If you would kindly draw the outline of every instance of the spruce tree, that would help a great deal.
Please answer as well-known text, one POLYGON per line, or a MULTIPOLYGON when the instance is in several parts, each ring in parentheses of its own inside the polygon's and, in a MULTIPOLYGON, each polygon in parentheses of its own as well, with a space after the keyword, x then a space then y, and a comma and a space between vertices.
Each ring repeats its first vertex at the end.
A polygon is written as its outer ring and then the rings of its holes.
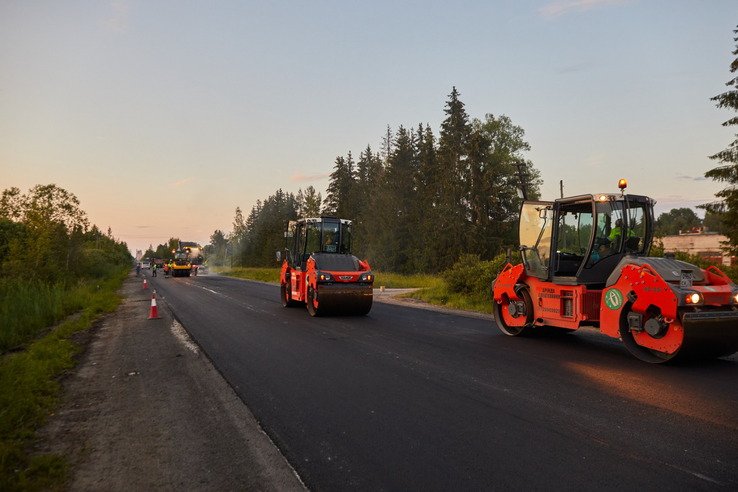
POLYGON ((324 203, 324 212, 345 218, 350 219, 354 208, 350 202, 351 193, 355 180, 355 165, 350 151, 347 158, 340 156, 336 158, 333 172, 330 176, 330 181, 324 203))
POLYGON ((415 182, 416 170, 416 158, 413 137, 411 132, 400 125, 395 136, 392 153, 390 155, 384 175, 384 181, 380 190, 380 200, 375 208, 378 217, 379 227, 376 234, 381 238, 377 248, 379 261, 378 266, 382 269, 405 272, 410 265, 409 260, 412 256, 412 237, 416 228, 413 222, 413 214, 416 190, 415 182))
MULTIPOLYGON (((713 155, 709 158, 718 161, 720 165, 706 172, 705 177, 722 182, 727 183, 727 187, 715 194, 718 200, 701 206, 708 212, 722 215, 725 235, 729 238, 726 245, 733 255, 738 254, 738 133, 735 140, 724 150, 713 155)), ((728 108, 738 112, 738 77, 734 77, 725 85, 733 88, 710 99, 716 101, 718 108, 728 108)), ((738 116, 734 116, 721 125, 725 126, 738 125, 738 116)), ((738 71, 738 57, 732 63, 730 69, 731 74, 738 71)), ((732 54, 738 56, 738 44, 732 54)), ((738 42, 738 36, 733 40, 738 42)), ((737 28, 733 32, 738 33, 737 28)))
POLYGON ((460 100, 458 92, 454 86, 445 107, 446 119, 442 122, 439 140, 438 156, 440 165, 438 217, 440 221, 438 225, 438 235, 439 267, 445 270, 458 260, 468 241, 467 228, 469 221, 469 202, 467 194, 468 174, 468 144, 470 133, 469 119, 463 104, 460 100))

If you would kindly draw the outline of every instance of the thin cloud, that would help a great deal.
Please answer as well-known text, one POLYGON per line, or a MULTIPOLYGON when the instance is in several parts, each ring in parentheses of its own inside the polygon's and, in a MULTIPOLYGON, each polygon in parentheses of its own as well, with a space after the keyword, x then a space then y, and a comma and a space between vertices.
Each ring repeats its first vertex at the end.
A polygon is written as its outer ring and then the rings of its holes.
POLYGON ((656 203, 658 209, 667 211, 676 208, 694 208, 700 205, 713 202, 715 198, 698 198, 698 199, 686 197, 681 195, 670 195, 666 196, 652 196, 656 203))
POLYGON ((114 32, 123 32, 127 31, 128 25, 128 20, 131 10, 131 6, 123 1, 118 0, 111 3, 112 17, 108 21, 108 25, 114 32))
POLYGON ((195 179, 194 177, 190 177, 177 182, 172 184, 172 187, 177 188, 186 183, 195 179))
POLYGON ((587 69, 591 67, 591 63, 583 63, 581 64, 573 65, 561 68, 556 71, 557 75, 570 73, 574 73, 582 71, 587 69))
POLYGON ((317 181, 325 179, 329 177, 329 174, 321 174, 305 175, 300 171, 298 171, 290 177, 290 181, 295 182, 306 182, 317 181))
POLYGON ((539 14, 546 19, 551 19, 573 12, 584 12, 601 6, 623 4, 628 3, 632 0, 558 0, 548 4, 538 9, 539 14))
POLYGON ((710 179, 703 176, 694 177, 685 175, 680 175, 682 176, 677 176, 676 180, 677 179, 683 180, 698 181, 706 181, 710 179))
POLYGON ((585 165, 589 167, 601 167, 607 160, 607 156, 602 153, 596 153, 585 159, 585 165))

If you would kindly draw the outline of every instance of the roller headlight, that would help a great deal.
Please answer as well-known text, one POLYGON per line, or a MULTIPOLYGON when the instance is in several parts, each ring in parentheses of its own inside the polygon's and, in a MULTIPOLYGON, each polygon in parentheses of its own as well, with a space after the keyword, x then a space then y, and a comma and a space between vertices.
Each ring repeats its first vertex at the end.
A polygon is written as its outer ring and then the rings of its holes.
POLYGON ((373 282, 374 278, 374 277, 371 271, 364 273, 360 275, 359 280, 362 282, 373 282))
POLYGON ((695 293, 688 293, 685 298, 686 304, 696 305, 701 303, 703 299, 701 295, 699 293, 693 292, 695 293))
POLYGON ((317 279, 320 281, 334 281, 333 277, 330 273, 324 272, 316 272, 317 279))
POLYGON ((731 303, 736 304, 738 304, 738 292, 734 291, 731 296, 731 303))

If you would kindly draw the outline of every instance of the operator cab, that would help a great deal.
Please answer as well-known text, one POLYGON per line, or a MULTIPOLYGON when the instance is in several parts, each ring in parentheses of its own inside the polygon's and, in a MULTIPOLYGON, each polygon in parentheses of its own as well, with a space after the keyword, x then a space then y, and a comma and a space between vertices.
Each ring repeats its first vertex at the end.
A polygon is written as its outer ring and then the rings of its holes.
POLYGON ((304 271, 306 267, 306 263, 311 255, 315 258, 322 258, 326 261, 326 256, 337 255, 351 255, 352 237, 352 221, 328 216, 318 218, 307 218, 289 222, 288 227, 285 233, 286 243, 285 253, 287 262, 291 268, 304 271))
MULTIPOLYGON (((621 259, 628 255, 647 256, 653 239, 653 201, 647 196, 609 194, 587 195, 559 199, 553 202, 531 201, 524 202, 520 216, 519 237, 524 266, 527 274, 545 281, 566 285, 586 285, 592 288, 602 288, 621 259)), ((621 190, 625 187, 621 179, 621 190)))
POLYGON ((180 249, 181 250, 176 250, 175 254, 174 255, 174 260, 178 265, 187 263, 188 261, 188 256, 187 252, 180 249))

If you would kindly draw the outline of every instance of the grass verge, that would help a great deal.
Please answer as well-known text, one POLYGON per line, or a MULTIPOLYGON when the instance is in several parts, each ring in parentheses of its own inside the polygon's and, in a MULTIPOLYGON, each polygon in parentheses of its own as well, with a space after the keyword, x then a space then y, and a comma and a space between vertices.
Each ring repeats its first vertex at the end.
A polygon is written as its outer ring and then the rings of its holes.
MULTIPOLYGON (((404 275, 393 273, 375 272, 376 277, 374 284, 375 288, 382 286, 389 288, 419 288, 420 290, 406 294, 402 297, 410 297, 422 300, 437 305, 452 308, 492 314, 493 305, 492 300, 450 292, 444 281, 440 276, 432 275, 404 275)), ((222 275, 253 280, 278 283, 280 270, 275 268, 217 268, 213 270, 222 275)))
POLYGON ((428 303, 445 307, 489 314, 493 314, 493 303, 492 299, 486 299, 468 295, 450 292, 443 280, 439 278, 437 284, 431 287, 408 293, 400 297, 409 297, 422 300, 428 303))
MULTIPOLYGON (((374 271, 375 277, 374 287, 384 286, 388 288, 424 288, 436 286, 441 279, 437 276, 427 275, 403 275, 399 274, 378 272, 374 271)), ((277 283, 280 282, 280 268, 248 268, 236 267, 232 268, 216 267, 212 270, 222 275, 246 279, 277 283)))
POLYGON ((276 283, 280 283, 280 268, 254 268, 236 267, 230 268, 220 267, 216 267, 212 270, 221 275, 245 279, 276 283))
POLYGON ((44 424, 58 402, 59 378, 76 363, 75 357, 81 349, 70 340, 74 333, 87 329, 101 314, 113 312, 121 302, 120 296, 116 293, 127 274, 127 268, 111 280, 89 282, 79 293, 83 306, 79 318, 64 322, 45 336, 29 344, 23 352, 4 355, 0 361, 0 482, 4 491, 22 490, 26 491, 60 489, 66 479, 68 465, 64 456, 46 455, 32 455, 27 452, 32 443, 35 430, 44 424))

